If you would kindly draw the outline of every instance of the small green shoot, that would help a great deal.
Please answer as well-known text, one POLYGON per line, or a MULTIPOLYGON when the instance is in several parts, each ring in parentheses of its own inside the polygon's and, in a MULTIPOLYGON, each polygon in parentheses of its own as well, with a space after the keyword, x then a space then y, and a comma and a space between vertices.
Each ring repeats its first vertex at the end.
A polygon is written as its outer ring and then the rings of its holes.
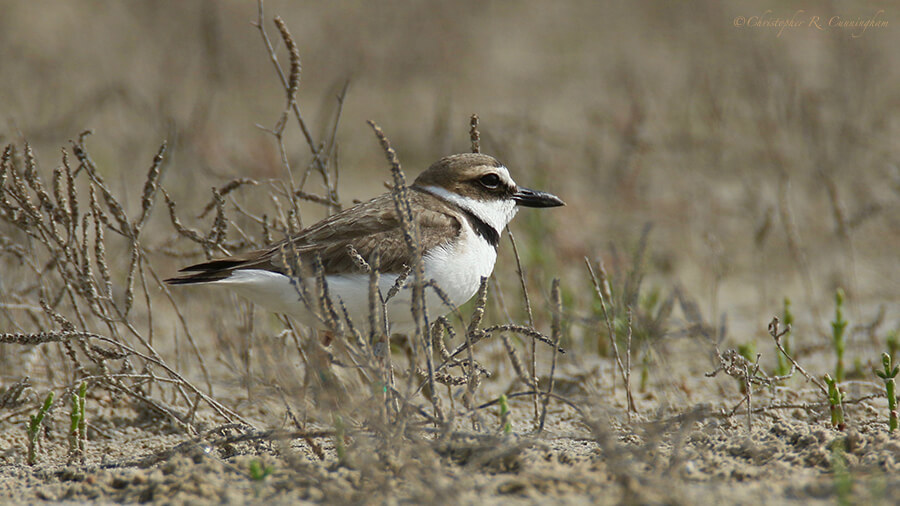
POLYGON ((500 408, 500 418, 502 430, 504 434, 508 435, 512 433, 512 426, 510 420, 509 421, 510 415, 509 417, 510 412, 506 395, 502 393, 498 400, 500 408))
POLYGON ((740 355, 742 356, 750 362, 753 363, 755 362, 757 358, 756 345, 755 341, 750 341, 743 344, 739 344, 737 348, 740 355))
POLYGON ((345 428, 342 416, 338 414, 334 414, 335 433, 334 438, 335 448, 339 463, 343 465, 346 461, 346 449, 344 444, 345 428))
POLYGON ((27 456, 27 461, 28 465, 32 465, 36 464, 35 446, 39 435, 42 422, 46 414, 52 405, 54 397, 53 391, 49 392, 37 414, 30 416, 30 422, 28 427, 27 456))
POLYGON ((86 434, 85 411, 85 401, 87 386, 87 382, 82 382, 77 391, 72 394, 71 403, 69 439, 69 453, 70 457, 79 456, 83 458, 85 449, 86 434))
POLYGON ((274 470, 274 466, 262 464, 260 460, 254 459, 249 464, 249 474, 252 481, 261 482, 271 475, 274 470))
POLYGON ((842 430, 844 429, 844 416, 842 404, 843 398, 843 394, 838 386, 836 381, 828 374, 824 374, 824 379, 828 387, 828 396, 830 405, 831 419, 832 426, 842 430))
POLYGON ((833 338, 833 344, 837 359, 836 361, 835 380, 839 383, 845 380, 844 369, 845 331, 848 324, 843 314, 844 294, 842 289, 838 288, 835 293, 835 301, 836 305, 834 321, 832 322, 833 338))
MULTIPOLYGON (((777 363, 775 373, 776 376, 785 376, 790 373, 791 365, 786 356, 776 348, 777 363)), ((791 301, 789 297, 784 297, 783 321, 787 328, 791 328, 793 324, 793 315, 791 309, 791 301)), ((790 338, 791 334, 789 330, 781 339, 782 345, 784 349, 788 354, 792 354, 791 347, 791 343, 790 338)))
POLYGON ((895 390, 895 378, 900 370, 900 366, 892 366, 892 359, 890 353, 882 353, 882 359, 883 371, 876 370, 875 374, 883 380, 885 384, 889 410, 889 432, 894 432, 898 427, 898 423, 897 400, 895 390))
POLYGON ((274 467, 270 465, 264 465, 258 458, 250 461, 248 469, 250 478, 252 481, 252 486, 255 496, 258 497, 260 493, 264 480, 273 473, 274 467))

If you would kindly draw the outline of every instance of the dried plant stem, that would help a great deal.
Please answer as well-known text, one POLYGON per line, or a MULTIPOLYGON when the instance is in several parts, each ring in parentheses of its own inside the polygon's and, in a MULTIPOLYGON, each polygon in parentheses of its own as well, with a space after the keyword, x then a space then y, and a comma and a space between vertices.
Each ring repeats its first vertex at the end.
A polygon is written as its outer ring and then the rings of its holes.
MULTIPOLYGON (((594 288, 600 300, 602 309, 615 359, 625 385, 627 404, 627 409, 630 416, 636 409, 630 386, 630 358, 628 361, 628 369, 623 362, 619 353, 616 336, 607 304, 607 301, 610 299, 608 286, 602 264, 600 266, 603 277, 603 282, 600 281, 595 274, 589 259, 585 256, 585 261, 591 277, 594 288)), ((628 331, 630 336, 631 328, 630 321, 628 331)))
MULTIPOLYGON (((583 417, 587 415, 583 408, 576 403, 565 397, 555 393, 543 391, 524 391, 505 395, 507 396, 507 400, 525 396, 531 396, 548 397, 561 402, 573 408, 579 415, 583 417)), ((473 408, 473 410, 481 410, 490 407, 499 403, 499 399, 496 398, 473 408)))
POLYGON ((435 388, 432 343, 428 332, 429 326, 425 296, 426 281, 424 277, 424 262, 418 227, 415 221, 406 180, 396 153, 382 129, 374 121, 368 121, 380 143, 390 165, 393 182, 391 193, 397 215, 399 219, 411 264, 413 277, 412 290, 412 314, 415 324, 415 334, 412 340, 412 349, 415 360, 410 365, 408 390, 413 391, 412 381, 415 377, 415 361, 418 357, 419 345, 424 350, 428 374, 428 383, 432 396, 432 404, 436 421, 442 421, 443 417, 439 406, 435 388))
POLYGON ((780 338, 791 331, 791 326, 787 325, 783 330, 779 330, 779 319, 776 315, 771 321, 768 326, 769 333, 775 342, 777 349, 783 354, 796 370, 800 372, 808 381, 812 383, 827 397, 828 395, 828 389, 826 385, 806 371, 784 348, 780 338))
POLYGON ((92 335, 92 337, 117 347, 124 351, 137 356, 162 368, 174 379, 200 397, 206 402, 221 416, 226 419, 234 419, 249 426, 253 426, 238 414, 223 405, 210 396, 199 390, 159 358, 143 354, 132 348, 122 343, 113 340, 107 337, 98 335, 92 335))
POLYGON ((472 153, 481 153, 480 138, 479 123, 479 119, 478 115, 473 113, 470 118, 470 135, 471 147, 472 153))
MULTIPOLYGON (((283 21, 277 21, 283 39, 291 55, 291 75, 286 75, 280 64, 274 47, 265 29, 265 20, 263 4, 263 0, 258 0, 258 15, 255 24, 260 33, 270 59, 274 66, 288 98, 288 103, 287 107, 294 115, 313 156, 313 165, 321 175, 325 186, 332 192, 335 188, 335 184, 327 167, 326 161, 323 157, 323 149, 314 141, 311 133, 304 120, 296 99, 296 94, 291 92, 295 84, 299 83, 300 64, 299 54, 296 50, 296 46, 283 21)), ((279 123, 283 124, 287 116, 283 114, 279 123)))
MULTIPOLYGON (((531 339, 553 346, 552 339, 545 336, 533 328, 525 326, 505 324, 506 325, 495 325, 481 329, 481 330, 473 335, 471 344, 463 343, 451 353, 451 358, 455 357, 464 351, 468 350, 471 346, 491 337, 496 333, 501 332, 512 332, 531 339)), ((556 345, 555 348, 559 353, 565 353, 564 349, 556 345)))
POLYGON ((705 373, 705 377, 715 377, 719 372, 723 372, 741 382, 744 396, 725 416, 733 416, 746 401, 747 409, 748 433, 752 428, 752 414, 757 411, 752 407, 752 386, 759 385, 773 388, 778 384, 790 378, 794 371, 793 367, 787 375, 779 376, 769 376, 762 372, 759 363, 760 354, 756 354, 756 360, 752 362, 736 350, 732 349, 726 350, 723 354, 716 345, 715 354, 719 364, 714 371, 705 373))
MULTIPOLYGON (((193 335, 190 331, 186 318, 172 296, 168 287, 152 267, 148 264, 147 268, 157 285, 161 287, 172 307, 175 311, 192 351, 192 352, 197 359, 207 387, 207 391, 211 396, 213 391, 212 382, 208 367, 205 359, 199 348, 193 335)), ((145 348, 152 352, 154 357, 161 361, 163 360, 154 349, 150 340, 145 340, 132 325, 128 325, 128 327, 145 348)), ((146 291, 146 283, 143 279, 143 268, 142 271, 142 282, 146 291)), ((145 293, 146 300, 149 300, 149 293, 145 293)))
POLYGON ((631 348, 632 344, 633 326, 633 311, 631 305, 626 309, 627 319, 626 342, 626 347, 625 386, 628 399, 628 410, 629 416, 636 411, 633 397, 631 393, 631 374, 632 368, 631 364, 632 358, 632 352, 631 348))
POLYGON ((551 290, 551 301, 553 305, 553 310, 551 332, 553 343, 553 350, 552 354, 551 367, 546 395, 544 396, 537 433, 543 432, 550 395, 553 391, 555 379, 555 372, 558 355, 556 351, 561 337, 561 323, 562 305, 559 282, 559 278, 554 278, 551 290))
MULTIPOLYGON (((507 228, 507 234, 510 240, 516 262, 517 273, 520 281, 529 326, 534 329, 534 324, 533 313, 524 273, 521 262, 516 242, 513 234, 509 228, 507 228)), ((536 378, 536 349, 537 343, 532 339, 530 353, 530 374, 531 378, 536 378)), ((536 396, 533 400, 533 407, 535 420, 538 420, 539 412, 538 400, 536 396)), ((475 119, 477 122, 477 115, 475 119)))

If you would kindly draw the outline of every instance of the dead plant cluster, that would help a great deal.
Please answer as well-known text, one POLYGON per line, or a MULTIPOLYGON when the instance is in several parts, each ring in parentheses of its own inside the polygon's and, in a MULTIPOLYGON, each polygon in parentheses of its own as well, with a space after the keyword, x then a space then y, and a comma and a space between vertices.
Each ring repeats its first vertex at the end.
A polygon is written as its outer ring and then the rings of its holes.
MULTIPOLYGON (((344 307, 330 298, 321 264, 299 266, 285 250, 286 265, 318 280, 313 291, 297 282, 298 297, 317 314, 326 333, 317 335, 283 316, 283 330, 275 337, 286 352, 277 365, 283 373, 295 359, 301 367, 280 376, 260 374, 261 392, 247 395, 278 396, 294 430, 261 431, 238 407, 219 400, 203 342, 175 294, 162 282, 153 258, 182 257, 198 249, 208 258, 243 248, 266 245, 300 228, 300 202, 309 202, 339 211, 336 131, 341 109, 333 119, 330 137, 322 143, 314 141, 296 100, 300 71, 299 51, 282 19, 274 19, 291 60, 283 69, 264 25, 261 1, 257 27, 287 93, 284 111, 270 132, 282 155, 285 180, 274 192, 288 205, 276 208, 273 218, 254 215, 233 201, 240 220, 234 219, 226 198, 237 189, 259 183, 244 177, 214 189, 198 219, 212 215, 206 231, 187 223, 165 187, 164 176, 169 164, 166 142, 149 163, 136 212, 128 212, 130 196, 116 195, 86 145, 90 132, 83 132, 62 151, 61 163, 48 178, 27 143, 5 147, 0 168, 0 217, 4 263, 1 327, 14 331, 0 334, 2 359, 22 379, 4 390, 2 404, 6 420, 24 416, 44 392, 57 392, 42 426, 58 424, 67 399, 83 384, 87 384, 88 439, 101 438, 113 428, 91 419, 92 404, 160 422, 192 438, 187 443, 163 454, 103 464, 107 466, 147 465, 197 445, 218 446, 253 440, 302 440, 311 453, 325 459, 321 439, 331 440, 342 464, 363 457, 345 447, 345 441, 375 441, 377 459, 389 461, 411 441, 445 453, 449 441, 466 436, 459 430, 475 430, 473 437, 498 431, 483 415, 498 402, 480 394, 481 381, 493 371, 478 359, 480 345, 499 338, 523 389, 506 397, 533 399, 534 433, 542 432, 551 403, 569 401, 553 393, 553 382, 560 346, 563 311, 558 279, 551 288, 551 326, 547 334, 529 324, 484 325, 489 283, 484 279, 470 315, 451 305, 438 285, 424 277, 421 250, 413 223, 405 175, 385 133, 374 123, 370 124, 387 157, 392 181, 390 189, 414 263, 389 293, 380 293, 378 259, 355 258, 370 278, 369 332, 349 318, 344 307), (416 332, 401 342, 387 332, 385 302, 395 295, 402 282, 411 285, 416 332), (284 131, 292 118, 310 147, 310 163, 300 178, 289 164, 284 145, 284 131), (143 234, 162 198, 175 239, 161 242, 143 234), (448 318, 430 316, 424 303, 426 291, 434 291, 452 311, 448 318), (541 354, 550 357, 549 384, 539 385, 537 365, 541 354), (310 175, 316 175, 326 189, 324 196, 304 190, 310 175), (173 366, 171 350, 186 350, 188 361, 182 356, 173 366), (240 221, 256 224, 258 234, 242 229, 240 221)), ((480 150, 477 116, 471 118, 472 149, 480 150)))

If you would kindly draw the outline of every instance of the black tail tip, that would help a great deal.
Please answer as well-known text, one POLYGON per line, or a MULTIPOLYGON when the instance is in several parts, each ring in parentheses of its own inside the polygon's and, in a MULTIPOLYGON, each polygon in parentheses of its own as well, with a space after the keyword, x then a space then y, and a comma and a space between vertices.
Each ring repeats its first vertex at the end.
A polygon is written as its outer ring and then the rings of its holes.
POLYGON ((229 277, 231 273, 228 271, 206 271, 202 272, 194 272, 162 280, 169 285, 184 285, 208 283, 220 281, 229 277))

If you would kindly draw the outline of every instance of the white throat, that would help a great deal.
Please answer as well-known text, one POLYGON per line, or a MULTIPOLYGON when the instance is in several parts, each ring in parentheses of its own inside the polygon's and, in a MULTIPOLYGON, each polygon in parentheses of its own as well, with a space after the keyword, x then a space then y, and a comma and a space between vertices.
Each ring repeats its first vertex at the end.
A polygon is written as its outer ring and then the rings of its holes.
POLYGON ((425 186, 424 190, 446 201, 454 204, 470 212, 500 233, 516 215, 518 209, 515 201, 511 199, 491 200, 480 200, 462 196, 437 186, 425 186))

